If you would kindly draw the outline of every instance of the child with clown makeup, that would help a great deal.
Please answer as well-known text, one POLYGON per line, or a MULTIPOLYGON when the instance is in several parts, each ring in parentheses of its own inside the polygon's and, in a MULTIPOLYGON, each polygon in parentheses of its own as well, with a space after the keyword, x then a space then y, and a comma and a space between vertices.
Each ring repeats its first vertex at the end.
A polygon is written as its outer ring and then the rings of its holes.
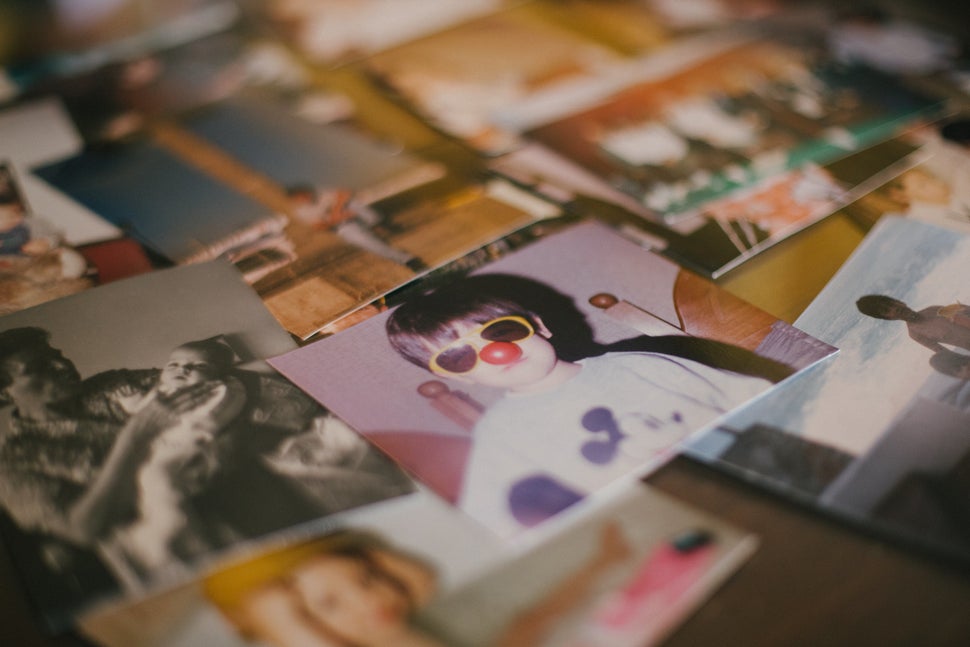
POLYGON ((499 293, 489 275, 475 275, 452 283, 409 300, 392 312, 385 326, 390 344, 402 357, 441 378, 499 389, 503 395, 485 411, 474 426, 472 447, 464 475, 458 506, 505 537, 540 522, 622 476, 641 474, 670 456, 680 440, 772 386, 767 380, 718 369, 689 359, 653 352, 612 352, 571 361, 563 358, 554 345, 557 331, 548 328, 542 315, 518 296, 499 293))

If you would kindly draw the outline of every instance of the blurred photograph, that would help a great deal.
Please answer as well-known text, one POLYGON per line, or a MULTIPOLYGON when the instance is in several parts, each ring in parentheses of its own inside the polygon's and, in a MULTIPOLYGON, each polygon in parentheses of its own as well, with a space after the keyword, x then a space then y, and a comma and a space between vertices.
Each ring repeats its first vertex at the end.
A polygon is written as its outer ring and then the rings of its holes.
POLYGON ((967 442, 970 340, 970 323, 962 277, 967 276, 967 236, 911 218, 886 215, 796 323, 799 327, 841 348, 836 357, 723 421, 722 425, 690 443, 689 452, 712 464, 760 482, 891 537, 964 562, 970 554, 963 492, 970 449, 967 442))
POLYGON ((455 512, 425 506, 405 506, 439 529, 422 543, 392 535, 388 515, 372 515, 369 524, 352 524, 218 564, 206 575, 146 600, 98 608, 81 619, 82 633, 106 647, 119 647, 138 637, 161 647, 204 641, 232 647, 256 644, 278 647, 335 647, 396 645, 414 647, 464 645, 475 647, 560 646, 607 642, 617 646, 656 645, 730 575, 742 567, 756 546, 755 538, 639 484, 607 501, 564 533, 519 554, 499 551, 492 565, 459 582, 450 576, 457 564, 445 546, 462 536, 464 524, 476 525, 455 512))

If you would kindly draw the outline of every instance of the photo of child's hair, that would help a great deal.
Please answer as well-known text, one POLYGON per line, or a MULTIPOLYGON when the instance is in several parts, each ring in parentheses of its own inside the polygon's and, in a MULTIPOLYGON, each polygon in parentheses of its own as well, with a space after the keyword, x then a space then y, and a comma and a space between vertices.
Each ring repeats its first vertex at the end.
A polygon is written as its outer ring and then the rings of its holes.
POLYGON ((409 298, 392 312, 386 323, 387 338, 393 349, 410 362, 427 370, 433 350, 457 339, 459 326, 480 325, 500 317, 521 316, 534 326, 539 318, 557 334, 550 340, 561 359, 572 360, 604 353, 605 347, 595 341, 593 330, 570 296, 562 293, 549 286, 522 276, 500 273, 467 276, 418 295, 409 298))

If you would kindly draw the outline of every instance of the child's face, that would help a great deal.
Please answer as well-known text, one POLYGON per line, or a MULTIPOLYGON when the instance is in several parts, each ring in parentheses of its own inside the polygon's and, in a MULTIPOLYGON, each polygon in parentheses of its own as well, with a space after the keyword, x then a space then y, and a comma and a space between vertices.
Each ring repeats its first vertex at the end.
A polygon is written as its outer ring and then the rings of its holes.
POLYGON ((203 351, 183 348, 176 348, 171 354, 161 372, 159 379, 159 390, 165 393, 170 393, 182 388, 216 378, 217 372, 215 367, 203 351))
POLYGON ((431 369, 437 374, 471 383, 513 391, 526 391, 538 384, 553 371, 559 363, 555 350, 548 340, 551 334, 539 320, 535 325, 517 317, 506 317, 495 321, 513 327, 524 322, 527 329, 518 334, 504 335, 497 341, 487 327, 475 324, 457 324, 458 339, 434 350, 433 365, 447 364, 443 356, 457 349, 469 353, 474 350, 474 362, 468 370, 457 372, 431 369), (503 340, 521 336, 525 336, 511 341, 503 340))

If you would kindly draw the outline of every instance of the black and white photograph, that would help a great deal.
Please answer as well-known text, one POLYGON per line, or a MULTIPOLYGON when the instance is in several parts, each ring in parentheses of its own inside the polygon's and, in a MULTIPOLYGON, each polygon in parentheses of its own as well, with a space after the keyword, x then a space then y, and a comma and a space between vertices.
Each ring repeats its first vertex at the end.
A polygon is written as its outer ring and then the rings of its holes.
POLYGON ((842 350, 836 358, 723 421, 719 428, 700 438, 689 451, 717 466, 738 473, 874 531, 963 563, 970 561, 965 481, 970 458, 970 437, 966 434, 970 417, 970 313, 966 292, 970 239, 953 231, 909 217, 885 216, 795 324, 842 350))
POLYGON ((13 553, 39 576, 29 578, 46 613, 71 612, 93 599, 117 593, 136 594, 158 582, 186 576, 208 558, 239 544, 342 511, 413 491, 412 481, 372 446, 261 361, 294 345, 231 265, 222 261, 164 271, 120 282, 5 319, 0 334, 0 374, 3 410, 0 428, 0 499, 13 553))

